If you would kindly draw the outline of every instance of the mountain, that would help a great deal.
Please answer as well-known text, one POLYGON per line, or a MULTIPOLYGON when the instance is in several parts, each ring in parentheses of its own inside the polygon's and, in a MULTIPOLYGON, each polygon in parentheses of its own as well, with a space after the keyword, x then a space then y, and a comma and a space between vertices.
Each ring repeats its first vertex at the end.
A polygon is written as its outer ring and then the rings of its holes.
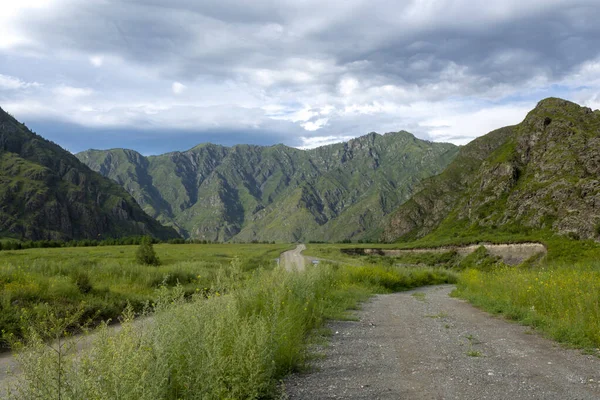
POLYGON ((38 136, 0 108, 0 236, 36 240, 49 239, 53 240, 92 239, 147 234, 164 239, 179 237, 172 228, 164 227, 145 213, 125 190, 110 180, 91 170, 74 156, 57 145, 38 136))
POLYGON ((600 234, 600 113, 562 99, 548 98, 540 102, 519 125, 500 129, 477 139, 462 148, 456 158, 442 174, 426 180, 412 198, 398 208, 390 217, 382 238, 388 241, 417 239, 431 233, 439 237, 474 235, 481 232, 521 232, 525 230, 547 230, 580 238, 598 238, 600 234))
POLYGON ((384 217, 409 198, 413 188, 422 179, 441 172, 456 155, 458 148, 451 144, 422 141, 405 131, 381 135, 372 133, 350 141, 309 150, 301 150, 280 145, 266 147, 247 145, 228 147, 204 143, 187 151, 146 157, 130 149, 90 150, 77 154, 78 158, 91 168, 121 184, 134 197, 147 213, 166 225, 174 226, 183 236, 201 239, 224 241, 272 240, 277 241, 337 240, 380 237, 384 223, 384 217))

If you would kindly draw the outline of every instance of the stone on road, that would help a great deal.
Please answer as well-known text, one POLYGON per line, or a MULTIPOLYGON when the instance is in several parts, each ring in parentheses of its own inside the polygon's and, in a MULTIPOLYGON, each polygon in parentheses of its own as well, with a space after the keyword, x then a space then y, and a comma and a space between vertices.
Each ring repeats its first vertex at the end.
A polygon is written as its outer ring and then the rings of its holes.
POLYGON ((314 372, 294 375, 286 380, 285 385, 289 399, 456 399, 464 400, 503 399, 517 400, 524 399, 557 400, 582 399, 600 399, 600 358, 565 348, 532 332, 529 328, 493 316, 475 308, 466 302, 449 296, 454 286, 444 285, 423 288, 408 292, 376 296, 358 312, 359 321, 337 321, 330 324, 333 334, 330 344, 324 348, 326 357, 314 363, 314 372), (424 294, 414 296, 417 291, 424 294))

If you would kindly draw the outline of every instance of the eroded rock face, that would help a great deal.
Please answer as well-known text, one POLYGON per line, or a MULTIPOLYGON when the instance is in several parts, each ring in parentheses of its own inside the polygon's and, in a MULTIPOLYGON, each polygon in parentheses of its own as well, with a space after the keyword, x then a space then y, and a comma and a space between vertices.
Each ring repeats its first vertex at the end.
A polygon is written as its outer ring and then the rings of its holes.
MULTIPOLYGON (((501 143, 478 162, 462 166, 456 161, 448 167, 457 170, 452 174, 444 173, 406 204, 401 207, 388 228, 386 239, 393 240, 404 235, 422 236, 444 223, 459 226, 476 225, 487 228, 495 228, 509 225, 541 229, 547 229, 581 238, 598 238, 600 223, 600 113, 564 100, 551 98, 542 101, 530 112, 522 123, 514 127, 501 143), (450 206, 437 211, 430 205, 440 198, 454 200, 450 206), (459 194, 453 193, 450 188, 458 188, 459 194), (465 181, 459 180, 471 173, 465 181), (413 203, 420 204, 415 209, 413 203)), ((487 135, 477 140, 487 140, 487 135)))

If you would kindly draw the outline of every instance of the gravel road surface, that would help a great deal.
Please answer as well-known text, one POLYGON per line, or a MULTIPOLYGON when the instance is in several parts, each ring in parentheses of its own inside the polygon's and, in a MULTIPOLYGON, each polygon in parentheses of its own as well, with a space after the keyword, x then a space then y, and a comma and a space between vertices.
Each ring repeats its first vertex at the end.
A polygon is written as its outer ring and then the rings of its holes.
POLYGON ((575 350, 568 350, 532 332, 528 328, 490 315, 473 307, 464 301, 449 297, 453 285, 442 285, 423 288, 408 292, 377 296, 363 306, 363 310, 357 312, 358 322, 338 321, 330 323, 333 334, 330 344, 322 349, 326 357, 314 363, 314 371, 306 374, 296 374, 286 380, 285 385, 288 399, 477 399, 537 399, 551 400, 600 399, 600 359, 575 350))
POLYGON ((307 262, 306 258, 300 253, 307 248, 304 244, 299 244, 294 250, 290 250, 285 252, 281 254, 280 259, 280 263, 284 266, 286 270, 290 271, 294 270, 303 271, 307 262))

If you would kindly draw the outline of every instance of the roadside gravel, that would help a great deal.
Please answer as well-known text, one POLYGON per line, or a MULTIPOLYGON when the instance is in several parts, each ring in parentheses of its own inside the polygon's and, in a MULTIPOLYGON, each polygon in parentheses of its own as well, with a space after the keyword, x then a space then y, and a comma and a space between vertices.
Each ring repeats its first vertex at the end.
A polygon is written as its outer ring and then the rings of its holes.
POLYGON ((296 374, 284 381, 288 399, 474 399, 520 399, 575 400, 600 399, 600 359, 577 350, 569 350, 532 332, 529 328, 492 316, 475 308, 461 300, 449 297, 453 285, 444 285, 423 288, 408 292, 377 296, 365 304, 362 311, 357 312, 358 322, 338 321, 330 323, 333 336, 329 345, 322 349, 326 357, 314 363, 314 371, 306 374, 296 374))

